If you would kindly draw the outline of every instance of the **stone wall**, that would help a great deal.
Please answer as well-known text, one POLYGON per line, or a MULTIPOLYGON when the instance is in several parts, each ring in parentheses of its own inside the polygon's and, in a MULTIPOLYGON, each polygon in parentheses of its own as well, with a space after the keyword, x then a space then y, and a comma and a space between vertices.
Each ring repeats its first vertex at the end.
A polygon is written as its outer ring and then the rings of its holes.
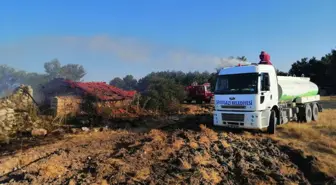
POLYGON ((5 97, 0 99, 0 140, 6 139, 10 135, 15 133, 16 131, 29 128, 32 128, 36 120, 37 119, 31 118, 33 117, 37 118, 37 114, 36 109, 30 96, 23 92, 29 92, 30 95, 33 95, 33 89, 29 86, 21 86, 15 90, 12 95, 5 97))
POLYGON ((113 110, 126 108, 132 101, 133 100, 111 101, 106 101, 102 102, 98 101, 91 101, 87 99, 83 99, 81 96, 70 95, 66 96, 55 96, 51 103, 51 108, 53 111, 53 115, 56 116, 66 116, 64 115, 73 116, 78 115, 83 113, 92 114, 97 114, 103 116, 107 116, 111 114, 115 114, 113 110))
POLYGON ((69 115, 74 116, 80 113, 81 110, 82 98, 78 96, 57 96, 53 98, 51 104, 51 109, 53 110, 54 116, 60 116, 69 115))
POLYGON ((31 86, 27 86, 21 85, 21 86, 14 90, 12 94, 11 95, 1 99, 0 102, 1 103, 0 105, 1 107, 5 107, 7 106, 11 108, 26 110, 30 107, 33 102, 33 101, 30 96, 26 93, 24 92, 28 92, 32 97, 33 95, 33 90, 31 86))

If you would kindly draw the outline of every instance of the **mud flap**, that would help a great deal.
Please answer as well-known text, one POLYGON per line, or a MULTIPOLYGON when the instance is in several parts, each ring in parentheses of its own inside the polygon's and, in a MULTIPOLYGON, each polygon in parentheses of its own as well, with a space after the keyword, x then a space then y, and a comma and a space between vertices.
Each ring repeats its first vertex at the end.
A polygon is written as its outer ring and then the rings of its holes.
POLYGON ((319 112, 323 112, 323 108, 321 104, 317 103, 318 108, 319 112))

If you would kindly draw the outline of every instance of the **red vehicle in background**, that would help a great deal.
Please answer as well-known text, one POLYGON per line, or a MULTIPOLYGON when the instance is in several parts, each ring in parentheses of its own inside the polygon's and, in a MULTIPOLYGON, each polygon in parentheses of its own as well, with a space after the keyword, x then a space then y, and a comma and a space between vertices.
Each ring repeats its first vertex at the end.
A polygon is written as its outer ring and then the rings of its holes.
POLYGON ((201 85, 196 84, 198 83, 194 83, 191 85, 186 87, 185 89, 186 93, 186 97, 185 100, 187 103, 191 103, 194 99, 195 100, 197 104, 202 104, 204 100, 205 103, 210 103, 214 95, 212 91, 211 93, 211 88, 210 83, 205 83, 201 85))

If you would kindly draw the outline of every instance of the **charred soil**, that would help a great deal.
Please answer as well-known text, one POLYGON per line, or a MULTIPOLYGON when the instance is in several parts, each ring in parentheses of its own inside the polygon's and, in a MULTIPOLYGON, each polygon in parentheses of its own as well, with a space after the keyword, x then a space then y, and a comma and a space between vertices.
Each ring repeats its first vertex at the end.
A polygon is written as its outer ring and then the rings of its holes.
POLYGON ((313 179, 313 175, 321 175, 319 171, 313 171, 307 168, 306 163, 312 162, 311 158, 306 159, 290 148, 281 146, 275 141, 259 133, 245 132, 232 132, 225 130, 211 128, 211 117, 207 115, 194 116, 181 119, 175 118, 170 119, 170 124, 164 124, 153 129, 144 129, 140 132, 133 129, 93 130, 73 134, 67 133, 57 138, 42 142, 36 141, 36 146, 25 147, 21 149, 4 146, 0 154, 0 183, 7 184, 322 184, 333 183, 331 178, 323 176, 313 179))

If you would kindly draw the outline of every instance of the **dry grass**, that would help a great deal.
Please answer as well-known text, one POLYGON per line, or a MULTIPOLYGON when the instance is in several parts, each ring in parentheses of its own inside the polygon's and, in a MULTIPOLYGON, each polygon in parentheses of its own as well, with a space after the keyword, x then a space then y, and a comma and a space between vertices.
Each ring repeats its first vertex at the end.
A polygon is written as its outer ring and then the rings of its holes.
POLYGON ((331 100, 336 100, 336 96, 322 96, 321 95, 320 100, 328 101, 331 100))
POLYGON ((271 183, 263 181, 259 181, 254 183, 257 185, 269 185, 271 183))
POLYGON ((167 134, 157 129, 154 129, 150 131, 149 134, 149 135, 153 140, 154 141, 162 142, 166 140, 167 136, 167 134))
POLYGON ((68 184, 69 185, 76 185, 76 181, 73 179, 71 179, 68 184))
POLYGON ((281 165, 280 168, 280 172, 285 175, 293 175, 297 174, 298 170, 295 168, 289 166, 283 165, 281 165))
POLYGON ((212 141, 217 141, 218 139, 218 134, 213 130, 206 127, 205 125, 201 124, 200 126, 201 130, 210 140, 210 141, 214 142, 212 141))
POLYGON ((197 149, 199 147, 198 143, 194 140, 193 140, 189 142, 189 146, 194 149, 197 149))
POLYGON ((152 143, 145 143, 147 144, 143 145, 142 149, 144 152, 144 154, 148 154, 152 152, 153 152, 153 148, 151 144, 152 143))
POLYGON ((179 150, 185 143, 183 139, 177 139, 173 142, 172 146, 175 150, 179 150))
POLYGON ((199 140, 199 144, 203 145, 207 148, 209 148, 211 143, 211 142, 207 136, 201 135, 203 136, 200 136, 199 140))
POLYGON ((220 183, 222 179, 219 174, 218 172, 213 169, 200 169, 200 172, 204 180, 209 181, 207 182, 211 182, 211 184, 216 184, 220 183))
POLYGON ((64 174, 65 174, 67 169, 61 165, 44 165, 40 167, 42 169, 39 171, 39 175, 43 176, 45 178, 55 178, 64 174))
POLYGON ((149 168, 144 168, 136 172, 135 179, 142 181, 147 179, 150 175, 151 172, 149 168))
POLYGON ((104 178, 101 182, 101 185, 108 185, 108 183, 104 178))
POLYGON ((191 164, 187 161, 185 160, 179 159, 180 163, 180 169, 184 170, 188 170, 192 168, 191 164))
POLYGON ((193 159, 194 163, 198 165, 205 165, 210 164, 212 163, 211 158, 211 156, 206 152, 205 151, 203 155, 199 153, 196 154, 193 159))
MULTIPOLYGON (((275 185, 278 183, 273 179, 271 179, 267 181, 261 181, 257 180, 253 183, 256 185, 275 185)), ((289 185, 298 185, 298 183, 287 182, 284 184, 289 185)))
POLYGON ((222 140, 219 142, 221 142, 224 148, 226 148, 230 147, 230 146, 229 142, 228 144, 226 140, 222 140))
POLYGON ((190 105, 183 104, 182 106, 182 110, 183 109, 185 114, 191 115, 202 114, 200 113, 205 113, 209 112, 209 109, 201 107, 197 105, 188 104, 190 105))
POLYGON ((312 122, 308 124, 300 123, 290 123, 279 127, 277 136, 273 136, 274 139, 279 140, 283 143, 302 149, 308 154, 316 156, 319 160, 317 165, 321 170, 331 176, 336 176, 336 163, 330 161, 336 161, 336 110, 330 110, 326 109, 324 112, 320 113, 318 122, 312 122))
POLYGON ((108 159, 107 159, 106 163, 110 164, 114 166, 117 166, 119 170, 123 172, 127 172, 131 170, 131 166, 127 163, 126 164, 123 160, 114 158, 110 158, 108 159))

